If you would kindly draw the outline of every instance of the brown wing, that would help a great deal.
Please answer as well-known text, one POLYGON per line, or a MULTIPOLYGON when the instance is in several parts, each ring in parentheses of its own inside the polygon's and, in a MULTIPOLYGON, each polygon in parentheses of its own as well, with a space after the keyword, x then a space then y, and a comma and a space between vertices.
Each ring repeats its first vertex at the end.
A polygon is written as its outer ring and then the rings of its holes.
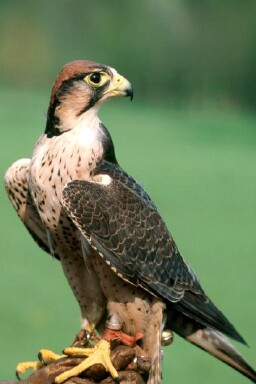
POLYGON ((243 339, 230 322, 205 294, 195 274, 180 254, 167 228, 152 202, 141 186, 137 183, 117 165, 105 162, 98 167, 95 182, 81 181, 75 181, 68 183, 63 192, 63 204, 69 216, 91 244, 114 269, 132 284, 139 285, 160 297, 167 299, 166 303, 168 310, 172 308, 203 325, 211 327, 243 343, 243 339), (98 173, 104 170, 104 174, 98 173))
POLYGON ((149 199, 147 195, 142 192, 142 188, 130 178, 117 166, 108 164, 112 170, 108 175, 109 184, 106 184, 106 178, 98 176, 99 182, 75 181, 68 183, 63 192, 63 205, 68 214, 90 243, 102 256, 108 262, 127 280, 133 284, 141 286, 148 290, 173 302, 180 300, 187 289, 207 300, 196 276, 180 254, 165 224, 152 203, 148 203, 149 199), (119 176, 114 179, 109 175, 114 173, 119 176))

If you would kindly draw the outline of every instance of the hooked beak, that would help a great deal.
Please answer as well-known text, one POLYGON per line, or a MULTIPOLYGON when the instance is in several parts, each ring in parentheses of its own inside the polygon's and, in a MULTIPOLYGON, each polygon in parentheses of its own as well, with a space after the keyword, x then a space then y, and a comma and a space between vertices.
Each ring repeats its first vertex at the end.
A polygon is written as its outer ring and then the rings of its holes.
POLYGON ((103 94, 107 96, 105 97, 112 97, 117 96, 130 97, 131 101, 133 98, 133 89, 131 84, 127 79, 120 75, 115 71, 113 74, 113 78, 111 80, 108 88, 103 94))

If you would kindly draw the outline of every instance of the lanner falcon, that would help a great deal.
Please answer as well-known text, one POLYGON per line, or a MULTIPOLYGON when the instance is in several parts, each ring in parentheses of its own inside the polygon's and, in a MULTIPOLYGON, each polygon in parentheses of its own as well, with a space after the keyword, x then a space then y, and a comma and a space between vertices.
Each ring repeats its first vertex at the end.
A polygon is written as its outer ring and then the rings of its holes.
MULTIPOLYGON (((82 321, 82 329, 89 336, 106 321, 102 338, 81 367, 72 369, 57 377, 55 381, 59 383, 75 375, 100 359, 101 351, 106 358, 109 352, 109 332, 123 332, 138 339, 142 352, 151 358, 152 364, 148 380, 149 384, 159 384, 161 380, 161 336, 163 327, 169 328, 183 337, 231 366, 256 383, 256 373, 222 334, 245 344, 244 340, 232 325, 207 296, 193 271, 183 258, 150 197, 136 181, 121 168, 116 159, 114 147, 110 134, 98 117, 98 110, 105 101, 115 96, 133 96, 131 84, 114 69, 108 66, 88 61, 73 61, 62 68, 52 88, 45 131, 40 137, 34 149, 31 159, 19 159, 8 169, 5 180, 7 193, 16 211, 38 245, 60 261, 67 279, 80 306, 82 321)), ((107 359, 105 365, 115 379, 119 375, 107 359)), ((65 350, 66 354, 73 351, 65 350)))

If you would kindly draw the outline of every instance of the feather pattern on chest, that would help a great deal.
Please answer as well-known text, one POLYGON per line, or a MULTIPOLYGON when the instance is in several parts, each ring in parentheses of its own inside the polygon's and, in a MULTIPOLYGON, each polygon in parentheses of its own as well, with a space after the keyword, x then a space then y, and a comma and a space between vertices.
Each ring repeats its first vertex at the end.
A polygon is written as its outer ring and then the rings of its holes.
POLYGON ((59 217, 61 210, 61 197, 62 191, 66 183, 72 180, 77 179, 90 180, 92 171, 98 162, 102 159, 104 152, 105 131, 103 126, 97 116, 87 113, 77 120, 73 128, 53 137, 48 137, 45 134, 41 136, 36 146, 32 156, 29 185, 34 200, 38 208, 41 218, 47 227, 51 229, 52 216, 59 217))

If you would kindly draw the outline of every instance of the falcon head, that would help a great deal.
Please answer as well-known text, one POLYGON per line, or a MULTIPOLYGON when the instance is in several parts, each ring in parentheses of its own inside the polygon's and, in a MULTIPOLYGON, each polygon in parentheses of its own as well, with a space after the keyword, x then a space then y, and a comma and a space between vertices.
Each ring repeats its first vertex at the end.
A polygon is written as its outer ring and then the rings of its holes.
POLYGON ((104 65, 89 61, 80 61, 73 61, 63 66, 58 76, 53 85, 47 116, 47 124, 45 133, 50 136, 60 134, 75 127, 79 119, 86 114, 89 116, 93 116, 97 115, 100 106, 107 100, 115 96, 126 96, 133 97, 133 92, 131 84, 113 68, 104 65))

